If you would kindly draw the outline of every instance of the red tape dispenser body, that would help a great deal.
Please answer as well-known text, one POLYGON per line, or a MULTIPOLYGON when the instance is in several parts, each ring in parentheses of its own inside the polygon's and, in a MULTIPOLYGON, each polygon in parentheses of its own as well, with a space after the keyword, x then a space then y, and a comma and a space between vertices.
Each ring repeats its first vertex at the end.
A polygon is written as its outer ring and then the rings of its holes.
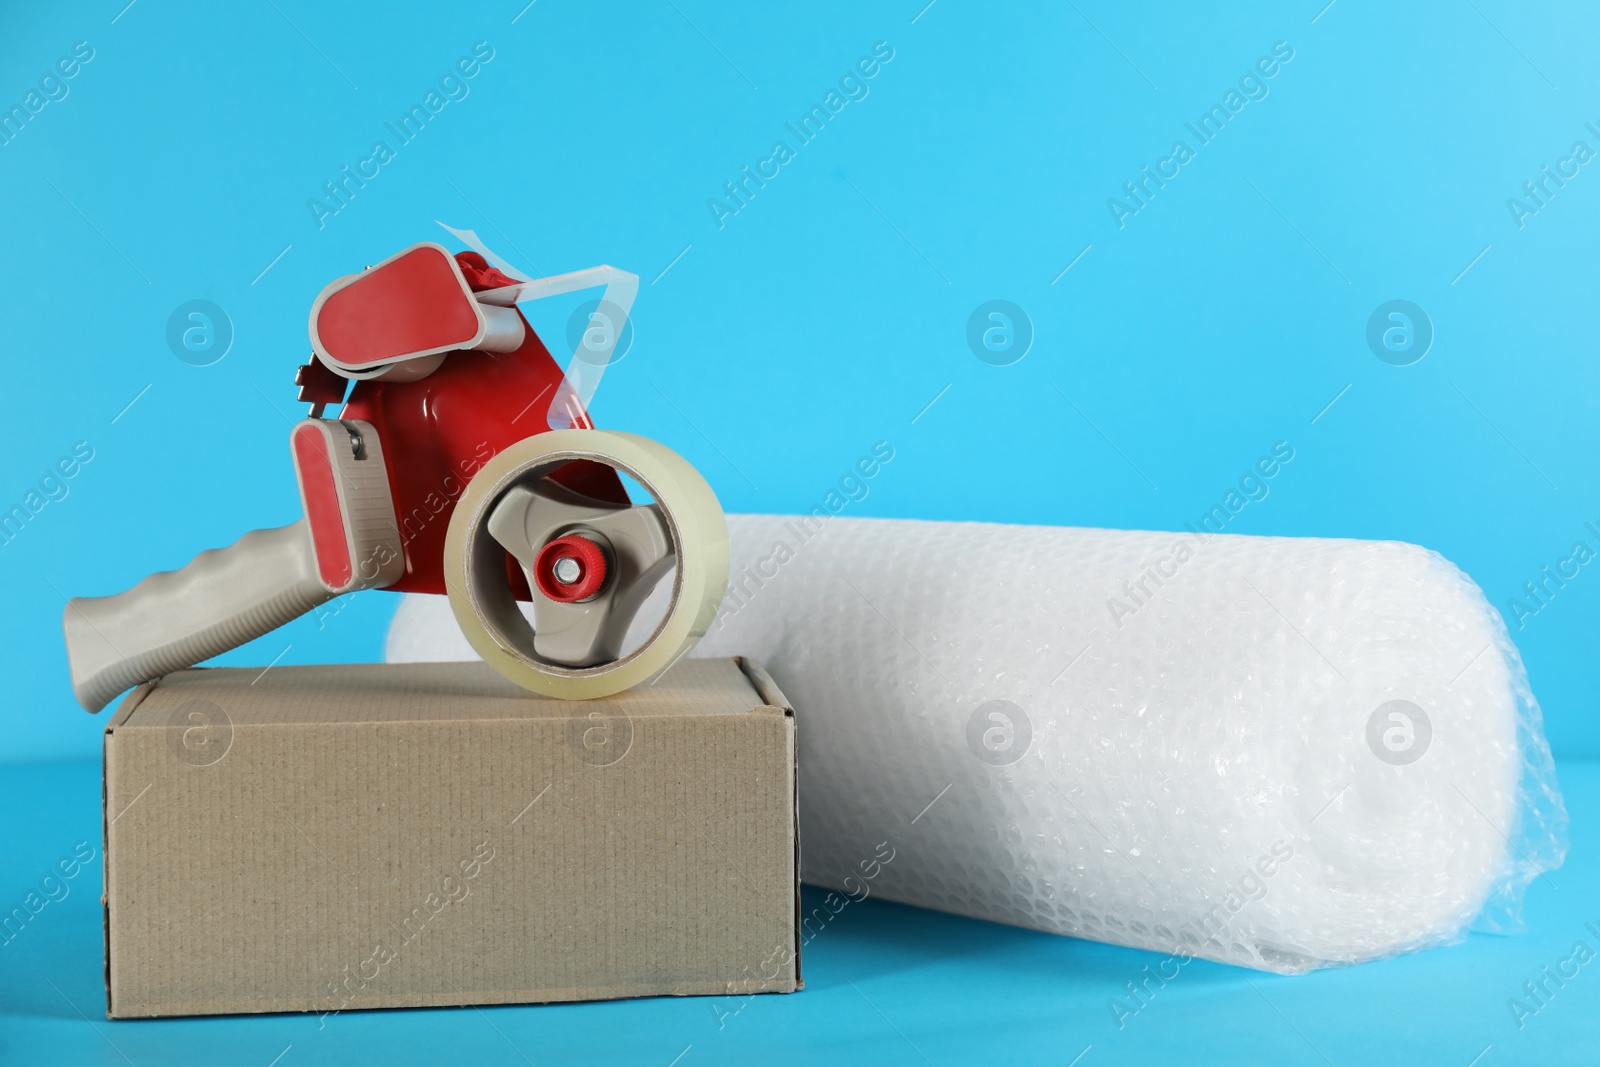
POLYGON ((305 517, 288 526, 249 533, 229 547, 204 552, 179 570, 154 574, 120 595, 71 599, 63 621, 75 696, 93 712, 133 685, 211 658, 275 629, 336 596, 368 588, 447 594, 467 640, 500 672, 533 692, 576 700, 609 695, 658 675, 703 636, 720 603, 728 567, 727 529, 716 496, 697 471, 673 451, 643 437, 594 429, 586 411, 637 292, 637 277, 607 266, 531 281, 497 259, 468 231, 452 231, 479 250, 454 254, 432 241, 414 245, 366 270, 334 280, 313 302, 308 328, 314 355, 295 377, 312 415, 291 428, 289 445, 305 517), (521 302, 605 286, 598 313, 609 316, 596 349, 575 353, 564 373, 517 307, 521 302), (636 648, 624 648, 627 633, 650 591, 671 573, 672 598, 658 625, 636 648), (640 487, 647 501, 632 501, 622 475, 640 487))

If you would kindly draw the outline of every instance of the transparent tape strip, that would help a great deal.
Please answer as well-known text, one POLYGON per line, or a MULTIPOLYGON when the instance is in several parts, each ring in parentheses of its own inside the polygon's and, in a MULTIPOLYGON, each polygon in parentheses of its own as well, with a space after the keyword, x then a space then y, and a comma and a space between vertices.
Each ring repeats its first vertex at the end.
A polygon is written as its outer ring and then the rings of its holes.
POLYGON ((518 282, 514 285, 475 294, 482 303, 507 307, 544 298, 603 287, 598 307, 591 314, 591 330, 584 331, 584 342, 569 355, 563 380, 550 406, 547 420, 551 429, 592 428, 587 412, 624 329, 638 290, 638 276, 607 265, 533 280, 494 252, 471 229, 458 229, 439 222, 440 226, 484 257, 489 263, 518 282))

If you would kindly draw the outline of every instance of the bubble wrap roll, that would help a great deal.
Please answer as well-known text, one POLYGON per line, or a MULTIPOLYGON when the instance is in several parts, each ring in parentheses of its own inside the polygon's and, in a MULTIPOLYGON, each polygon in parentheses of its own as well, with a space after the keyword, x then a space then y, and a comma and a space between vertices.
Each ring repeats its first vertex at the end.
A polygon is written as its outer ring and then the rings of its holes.
MULTIPOLYGON (((730 516, 734 575, 721 615, 695 655, 752 655, 766 666, 794 704, 798 715, 803 877, 816 884, 871 893, 895 900, 1017 925, 1284 973, 1379 958, 1460 938, 1469 927, 1513 928, 1526 883, 1564 858, 1566 818, 1537 707, 1504 626, 1474 584, 1441 556, 1410 544, 906 521, 730 516), (893 862, 877 864, 881 842, 894 847, 893 862)), ((442 605, 412 596, 397 615, 390 639, 391 660, 470 656, 442 605)))

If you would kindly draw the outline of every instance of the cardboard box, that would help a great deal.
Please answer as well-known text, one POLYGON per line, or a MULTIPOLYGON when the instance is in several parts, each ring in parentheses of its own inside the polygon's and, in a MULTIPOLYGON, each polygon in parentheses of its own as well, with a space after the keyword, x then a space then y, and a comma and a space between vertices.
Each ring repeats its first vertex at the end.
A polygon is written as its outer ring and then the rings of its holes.
POLYGON ((794 719, 785 699, 760 667, 748 661, 690 659, 651 684, 603 701, 566 702, 529 695, 479 663, 187 670, 138 688, 121 706, 105 733, 105 880, 108 1015, 122 1017, 564 1001, 656 995, 784 993, 800 989, 794 719))

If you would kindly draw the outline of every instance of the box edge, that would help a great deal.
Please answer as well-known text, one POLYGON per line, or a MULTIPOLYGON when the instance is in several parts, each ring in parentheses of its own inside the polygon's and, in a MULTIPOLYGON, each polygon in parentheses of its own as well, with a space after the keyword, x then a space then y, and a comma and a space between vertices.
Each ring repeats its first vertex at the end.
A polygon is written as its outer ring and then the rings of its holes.
POLYGON ((103 976, 106 998, 106 1019, 116 1018, 113 1008, 110 901, 113 895, 110 844, 111 820, 108 814, 112 787, 111 779, 113 766, 112 748, 116 730, 125 723, 162 680, 157 678, 139 684, 123 700, 105 726, 102 741, 102 801, 101 805, 102 839, 101 861, 102 867, 102 895, 101 900, 103 959, 103 976))
POLYGON ((757 693, 766 704, 782 711, 787 723, 789 738, 789 761, 793 772, 791 809, 794 819, 794 928, 793 933, 794 991, 804 990, 801 953, 803 922, 803 904, 801 896, 801 849, 798 780, 798 760, 796 720, 792 705, 759 661, 747 656, 734 656, 734 660, 757 693))
POLYGON ((771 676, 757 660, 746 656, 733 656, 732 658, 756 692, 767 705, 779 709, 792 718, 794 713, 793 707, 771 676))

